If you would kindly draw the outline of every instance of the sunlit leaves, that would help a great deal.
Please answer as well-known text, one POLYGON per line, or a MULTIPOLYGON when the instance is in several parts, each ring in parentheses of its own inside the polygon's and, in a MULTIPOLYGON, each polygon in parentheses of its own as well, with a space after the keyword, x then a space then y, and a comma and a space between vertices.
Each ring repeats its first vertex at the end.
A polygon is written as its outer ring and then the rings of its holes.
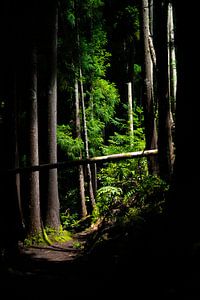
POLYGON ((80 156, 80 151, 83 150, 83 143, 81 139, 77 138, 73 138, 72 135, 71 130, 69 125, 58 125, 57 128, 57 142, 59 146, 64 152, 68 158, 72 159, 76 158, 80 156))

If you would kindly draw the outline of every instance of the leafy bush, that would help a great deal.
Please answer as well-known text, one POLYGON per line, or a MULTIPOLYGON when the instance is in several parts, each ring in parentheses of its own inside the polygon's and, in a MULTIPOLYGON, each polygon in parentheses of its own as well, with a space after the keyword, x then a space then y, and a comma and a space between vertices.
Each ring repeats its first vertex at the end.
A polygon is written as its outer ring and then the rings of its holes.
POLYGON ((83 150, 84 146, 83 145, 83 141, 79 138, 73 138, 71 129, 69 125, 58 125, 57 128, 57 142, 60 147, 64 153, 68 156, 68 158, 72 159, 76 158, 80 156, 80 151, 83 150))
POLYGON ((96 202, 97 200, 96 206, 93 212, 93 217, 94 221, 98 219, 100 217, 104 216, 112 209, 113 205, 119 201, 121 199, 122 189, 120 188, 115 187, 111 186, 106 186, 101 188, 97 191, 96 202))

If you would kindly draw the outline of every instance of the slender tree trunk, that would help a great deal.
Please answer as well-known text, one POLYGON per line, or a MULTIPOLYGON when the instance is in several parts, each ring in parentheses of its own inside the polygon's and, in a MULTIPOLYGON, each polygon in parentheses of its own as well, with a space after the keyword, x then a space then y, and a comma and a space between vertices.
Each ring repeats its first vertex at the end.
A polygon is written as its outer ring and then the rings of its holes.
MULTIPOLYGON (((82 71, 80 67, 80 91, 82 108, 83 126, 84 137, 85 149, 86 157, 88 160, 89 156, 89 149, 88 140, 87 127, 87 123, 85 109, 85 103, 83 86, 82 75, 82 71)), ((92 176, 91 169, 89 164, 87 164, 88 183, 89 189, 89 195, 92 206, 93 208, 95 205, 95 201, 93 188, 92 181, 92 176)))
POLYGON ((153 101, 154 99, 154 68, 156 65, 156 59, 154 51, 153 41, 152 36, 153 38, 153 0, 148 0, 149 4, 149 34, 148 38, 149 44, 149 48, 151 59, 150 63, 151 73, 152 97, 153 101))
MULTIPOLYGON (((82 76, 81 62, 80 49, 80 44, 79 25, 79 19, 77 3, 78 2, 74 1, 75 18, 76 36, 76 42, 78 51, 77 56, 77 60, 79 68, 79 75, 78 73, 79 79, 80 96, 81 102, 82 112, 83 130, 84 138, 85 150, 86 158, 89 158, 88 136, 87 131, 87 124, 85 110, 85 105, 84 92, 82 76)), ((91 203, 92 207, 96 206, 95 205, 95 200, 92 182, 92 175, 90 166, 88 163, 87 168, 88 182, 89 196, 91 203)))
POLYGON ((169 3, 168 8, 168 53, 169 77, 169 93, 170 105, 172 114, 171 118, 171 122, 173 125, 173 117, 175 114, 176 93, 176 84, 177 86, 176 79, 176 59, 174 41, 174 29, 173 12, 173 8, 171 3, 169 3))
MULTIPOLYGON (((57 25, 57 1, 53 0, 48 6, 48 19, 49 23, 47 23, 49 30, 48 35, 49 33, 48 40, 49 44, 47 47, 47 70, 48 74, 47 83, 48 121, 48 163, 57 163, 57 137, 56 133, 57 129, 57 25)), ((47 204, 45 226, 53 228, 59 231, 60 225, 60 207, 58 191, 58 180, 57 169, 51 169, 48 173, 48 181, 47 204)))
MULTIPOLYGON (((28 120, 28 136, 29 140, 28 147, 28 163, 30 166, 39 165, 38 136, 38 118, 37 95, 37 57, 36 48, 34 44, 30 50, 29 69, 30 75, 28 79, 28 107, 29 111, 28 120)), ((39 171, 35 171, 30 173, 29 178, 28 199, 29 203, 28 207, 29 211, 28 226, 28 235, 33 235, 41 233, 42 229, 41 225, 40 204, 39 179, 39 171)))
MULTIPOLYGON (((84 172, 83 165, 81 165, 78 167, 79 175, 79 185, 81 201, 81 209, 82 217, 86 217, 87 215, 86 199, 85 198, 84 172)), ((79 139, 81 136, 81 132, 80 115, 80 111, 79 92, 79 88, 78 81, 79 80, 75 79, 75 98, 76 116, 76 135, 79 139)), ((80 153, 80 159, 82 159, 82 153, 80 153)))
MULTIPOLYGON (((144 54, 143 77, 143 102, 145 123, 145 127, 146 147, 148 150, 157 148, 157 134, 156 123, 154 114, 154 110, 152 86, 152 69, 150 52, 149 41, 149 17, 148 0, 142 0, 142 35, 144 54)), ((154 174, 158 174, 158 167, 157 158, 151 156, 148 160, 149 173, 154 174)))
POLYGON ((168 80, 168 58, 167 35, 167 25, 168 5, 168 1, 153 0, 156 6, 156 14, 155 12, 156 20, 156 37, 155 42, 156 46, 157 68, 157 86, 158 108, 158 114, 159 118, 158 127, 158 146, 159 152, 158 156, 159 162, 160 175, 164 180, 169 180, 172 174, 173 168, 173 162, 174 158, 170 117, 171 114, 169 97, 168 80))
POLYGON ((130 82, 127 83, 128 91, 128 108, 129 124, 129 131, 131 143, 131 147, 133 144, 134 133, 133 116, 133 106, 132 102, 133 104, 132 95, 132 83, 130 82))

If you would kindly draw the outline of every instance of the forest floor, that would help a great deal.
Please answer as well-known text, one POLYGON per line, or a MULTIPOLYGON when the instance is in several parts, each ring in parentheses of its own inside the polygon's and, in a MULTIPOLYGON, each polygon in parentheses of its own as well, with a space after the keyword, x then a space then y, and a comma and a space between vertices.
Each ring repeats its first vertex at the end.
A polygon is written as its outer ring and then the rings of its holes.
POLYGON ((189 256, 180 254, 178 249, 175 254, 174 248, 169 245, 169 241, 165 232, 165 227, 160 219, 146 222, 140 226, 133 224, 132 228, 120 230, 110 227, 102 232, 95 229, 90 229, 74 234, 69 242, 61 243, 57 243, 51 246, 44 246, 26 247, 19 243, 19 251, 16 257, 4 263, 1 279, 1 295, 5 295, 0 299, 8 299, 12 296, 29 299, 57 299, 61 297, 65 299, 70 295, 70 298, 76 299, 80 298, 85 299, 111 299, 120 298, 124 300, 129 299, 158 299, 162 300, 167 299, 200 299, 200 262, 196 255, 189 256))

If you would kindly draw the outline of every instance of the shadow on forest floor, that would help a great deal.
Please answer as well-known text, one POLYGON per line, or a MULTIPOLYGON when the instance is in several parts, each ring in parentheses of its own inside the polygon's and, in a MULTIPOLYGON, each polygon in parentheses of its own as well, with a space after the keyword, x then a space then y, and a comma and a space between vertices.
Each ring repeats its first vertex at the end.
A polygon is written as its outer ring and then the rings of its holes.
POLYGON ((75 234, 73 239, 66 243, 43 247, 35 247, 25 248, 21 246, 16 257, 7 261, 4 265, 4 270, 2 268, 1 291, 7 296, 1 299, 8 299, 11 294, 17 296, 26 297, 26 299, 53 299, 58 296, 67 299, 68 294, 75 299, 79 297, 89 299, 101 298, 106 299, 108 298, 113 299, 117 297, 124 299, 145 299, 153 297, 152 299, 200 299, 200 264, 199 255, 192 255, 184 253, 175 246, 170 237, 164 221, 161 217, 146 221, 143 225, 134 224, 130 227, 119 230, 111 227, 105 228, 100 232, 95 230, 82 232, 75 234))

